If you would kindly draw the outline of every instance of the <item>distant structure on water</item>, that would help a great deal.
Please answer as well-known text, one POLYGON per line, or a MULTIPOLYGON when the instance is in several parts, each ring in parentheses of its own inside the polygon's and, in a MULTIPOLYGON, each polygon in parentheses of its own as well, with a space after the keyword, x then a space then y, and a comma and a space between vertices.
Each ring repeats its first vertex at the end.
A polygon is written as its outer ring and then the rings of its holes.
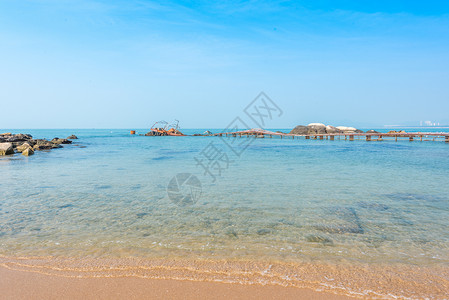
POLYGON ((425 121, 420 121, 420 125, 421 127, 426 126, 441 126, 439 122, 425 121))

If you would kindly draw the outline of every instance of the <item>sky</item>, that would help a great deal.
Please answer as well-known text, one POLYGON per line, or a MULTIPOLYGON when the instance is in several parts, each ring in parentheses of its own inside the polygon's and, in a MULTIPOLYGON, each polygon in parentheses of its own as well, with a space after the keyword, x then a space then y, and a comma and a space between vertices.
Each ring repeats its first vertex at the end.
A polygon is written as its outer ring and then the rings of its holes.
POLYGON ((361 127, 414 124, 427 120, 449 124, 449 1, 420 1, 307 0, 301 1, 224 1, 68 0, 0 0, 0 128, 149 128, 155 121, 179 119, 182 128, 225 128, 236 116, 244 116, 243 109, 263 90, 283 111, 283 115, 267 122, 267 128, 288 128, 313 122, 361 127))

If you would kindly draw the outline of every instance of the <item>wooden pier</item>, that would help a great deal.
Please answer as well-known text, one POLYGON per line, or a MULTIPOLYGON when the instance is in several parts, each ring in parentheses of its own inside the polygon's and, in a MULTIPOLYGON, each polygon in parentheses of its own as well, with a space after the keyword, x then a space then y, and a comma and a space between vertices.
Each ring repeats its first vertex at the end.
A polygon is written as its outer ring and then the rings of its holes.
POLYGON ((435 141, 440 140, 449 143, 449 133, 440 133, 418 132, 402 133, 398 132, 392 133, 345 133, 323 134, 303 134, 305 135, 290 134, 278 132, 274 132, 261 129, 252 129, 248 130, 231 132, 225 132, 213 134, 210 136, 215 136, 238 137, 243 138, 241 137, 268 138, 278 137, 283 138, 293 138, 291 139, 299 138, 319 140, 325 140, 323 139, 334 141, 335 139, 352 141, 357 140, 375 141, 392 140, 396 141, 401 140, 407 140, 411 142, 416 141, 435 141))

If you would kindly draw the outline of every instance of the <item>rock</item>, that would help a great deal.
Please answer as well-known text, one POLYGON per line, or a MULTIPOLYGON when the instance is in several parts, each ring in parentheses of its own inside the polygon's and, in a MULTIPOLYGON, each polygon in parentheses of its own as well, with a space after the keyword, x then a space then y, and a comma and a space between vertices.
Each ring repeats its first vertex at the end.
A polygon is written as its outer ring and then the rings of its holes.
POLYGON ((18 146, 17 145, 16 151, 18 152, 22 152, 29 148, 32 148, 32 146, 27 142, 23 143, 22 145, 18 146))
MULTIPOLYGON (((48 150, 58 148, 62 148, 61 144, 70 144, 73 142, 67 139, 54 138, 53 140, 49 141, 45 139, 33 139, 30 134, 16 134, 7 133, 3 134, 0 134, 0 155, 6 155, 13 154, 16 152, 20 152, 27 156, 34 154, 34 150, 48 150)), ((71 136, 71 138, 76 138, 76 136, 71 136)))
POLYGON ((44 139, 40 139, 36 140, 33 140, 36 142, 34 146, 33 145, 33 150, 46 150, 58 148, 62 148, 62 146, 49 141, 44 139))
POLYGON ((311 134, 326 134, 326 125, 325 125, 321 123, 311 123, 307 126, 308 128, 308 133, 311 134))
POLYGON ((299 125, 294 128, 290 133, 291 134, 303 135, 326 134, 350 133, 362 133, 364 132, 353 127, 349 127, 343 126, 335 127, 330 125, 326 125, 322 123, 310 123, 309 125, 305 126, 299 125))
POLYGON ((316 229, 325 232, 329 234, 344 234, 346 233, 363 234, 364 230, 360 222, 359 218, 355 209, 351 207, 337 206, 339 207, 335 207, 323 208, 323 214, 317 216, 321 221, 320 223, 313 226, 316 229))
POLYGON ((237 232, 233 229, 229 229, 224 233, 228 236, 234 238, 238 238, 238 236, 237 232))
POLYGON ((7 138, 7 142, 21 142, 26 141, 32 139, 32 136, 28 134, 15 134, 17 135, 12 135, 7 138))
POLYGON ((149 131, 151 132, 146 133, 145 136, 165 136, 169 135, 165 132, 149 131))
POLYGON ((325 124, 321 123, 310 123, 306 126, 310 127, 325 128, 326 126, 325 124))
POLYGON ((4 133, 0 134, 0 136, 10 136, 13 134, 11 133, 4 133))
POLYGON ((0 156, 5 155, 15 154, 14 153, 14 152, 12 143, 0 143, 0 156))
POLYGON ((339 129, 333 126, 328 125, 327 127, 326 125, 326 133, 331 134, 339 133, 343 132, 339 129))
POLYGON ((289 132, 291 133, 289 134, 303 135, 307 135, 308 133, 308 128, 307 126, 299 125, 297 126, 289 132))
POLYGON ((11 142, 13 146, 14 149, 23 144, 25 143, 22 141, 18 142, 11 142))
POLYGON ((70 144, 73 142, 67 139, 60 139, 56 137, 57 138, 52 139, 52 141, 51 142, 55 144, 70 144))
POLYGON ((365 133, 380 133, 377 131, 373 130, 369 130, 365 133))
POLYGON ((345 133, 348 132, 355 132, 357 129, 353 127, 339 126, 335 127, 345 133))
POLYGON ((257 230, 257 234, 260 235, 266 235, 272 233, 272 231, 273 230, 264 228, 262 229, 257 230))
POLYGON ((37 144, 33 146, 33 150, 39 151, 44 150, 48 150, 53 148, 49 147, 48 147, 44 145, 37 145, 37 144))
POLYGON ((393 134, 396 133, 405 133, 407 132, 403 130, 399 131, 391 130, 387 133, 393 134))
POLYGON ((22 155, 27 156, 33 155, 34 153, 33 149, 29 147, 30 148, 26 148, 23 152, 22 150, 22 155))
POLYGON ((344 133, 363 133, 363 131, 355 128, 354 127, 338 126, 339 127, 335 127, 340 130, 344 133))
POLYGON ((69 135, 71 136, 67 137, 67 139, 78 139, 76 135, 69 135))
POLYGON ((329 238, 318 235, 308 235, 306 238, 307 241, 310 242, 315 243, 319 243, 327 245, 333 245, 333 241, 330 239, 329 238))
POLYGON ((379 211, 384 211, 389 209, 389 206, 386 205, 382 203, 372 202, 362 201, 357 203, 360 207, 367 209, 369 209, 379 211))

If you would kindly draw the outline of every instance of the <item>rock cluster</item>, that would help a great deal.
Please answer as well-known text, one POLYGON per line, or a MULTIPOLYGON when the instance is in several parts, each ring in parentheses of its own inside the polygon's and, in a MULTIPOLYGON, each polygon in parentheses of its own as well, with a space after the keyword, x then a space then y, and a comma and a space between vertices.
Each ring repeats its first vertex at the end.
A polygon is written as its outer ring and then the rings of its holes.
POLYGON ((328 134, 349 133, 362 133, 364 132, 360 130, 353 127, 349 127, 341 126, 336 127, 319 123, 310 123, 310 124, 306 126, 302 125, 299 125, 294 128, 290 133, 291 134, 303 135, 324 134, 328 134))
POLYGON ((387 133, 406 133, 406 131, 402 130, 398 131, 392 130, 387 133))
POLYGON ((165 132, 149 131, 151 132, 146 133, 145 136, 167 136, 169 135, 165 132))
POLYGON ((68 139, 70 138, 74 139, 77 137, 72 135, 66 139, 55 138, 50 141, 43 139, 35 139, 29 134, 18 134, 4 133, 0 135, 0 155, 8 155, 16 153, 21 153, 26 156, 32 155, 36 151, 53 149, 62 147, 61 144, 70 144, 73 142, 68 139))

